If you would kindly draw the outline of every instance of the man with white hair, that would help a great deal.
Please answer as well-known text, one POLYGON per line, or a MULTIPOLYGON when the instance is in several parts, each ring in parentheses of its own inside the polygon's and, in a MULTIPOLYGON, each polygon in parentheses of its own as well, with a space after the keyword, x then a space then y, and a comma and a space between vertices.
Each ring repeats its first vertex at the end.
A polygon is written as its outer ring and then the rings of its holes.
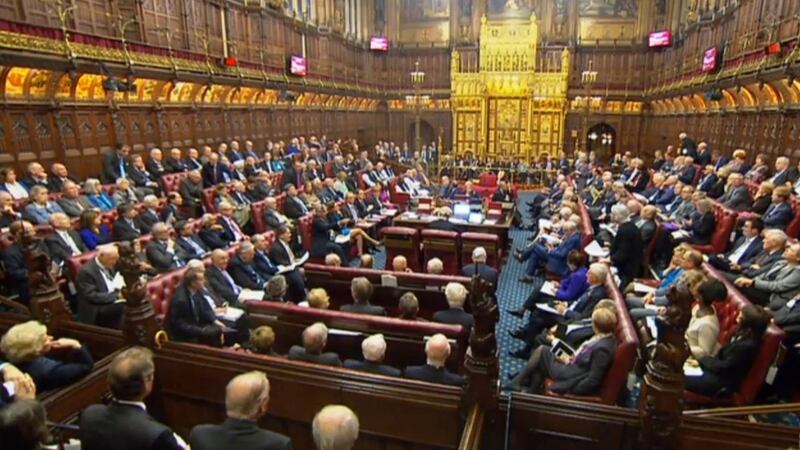
POLYGON ((412 272, 412 270, 408 267, 408 263, 406 257, 402 255, 398 255, 393 258, 392 263, 392 270, 396 272, 412 272))
POLYGON ((443 273, 444 269, 442 260, 438 258, 431 258, 426 265, 426 273, 433 275, 440 275, 443 273))
POLYGON ((686 132, 681 132, 679 135, 679 142, 680 140, 679 149, 679 154, 686 156, 689 156, 693 158, 697 158, 697 146, 694 140, 690 138, 686 132))
POLYGON ((461 284, 456 282, 451 282, 446 285, 445 294, 449 309, 436 312, 433 316, 433 321, 443 323, 461 325, 468 330, 472 327, 474 320, 473 315, 464 311, 464 304, 469 291, 461 284))
POLYGON ((52 192, 59 192, 62 190, 64 183, 69 182, 77 183, 77 181, 74 177, 70 176, 65 165, 61 163, 54 163, 51 167, 51 173, 53 176, 49 177, 47 184, 48 189, 52 192))
POLYGON ((111 328, 119 328, 125 300, 122 296, 122 289, 125 283, 115 267, 119 259, 119 252, 116 244, 108 244, 97 247, 97 256, 89 261, 81 268, 76 281, 76 285, 78 293, 78 320, 84 323, 111 328))
POLYGON ((581 244, 581 237, 574 222, 568 221, 563 223, 561 240, 559 244, 549 241, 537 242, 531 245, 524 251, 518 251, 516 256, 519 261, 527 261, 527 268, 524 276, 520 278, 521 282, 528 283, 532 282, 535 276, 542 266, 546 266, 547 270, 560 276, 564 276, 568 273, 567 258, 569 252, 579 248, 581 244))
POLYGON ((410 366, 405 369, 404 376, 407 378, 443 384, 461 386, 464 380, 462 376, 451 372, 445 368, 446 361, 450 355, 451 351, 450 343, 445 335, 439 333, 434 335, 427 340, 425 347, 427 361, 425 365, 417 366, 410 366))
POLYGON ((621 204, 615 204, 611 210, 611 218, 612 222, 618 225, 618 229, 610 248, 610 258, 606 261, 617 268, 620 279, 620 286, 623 290, 633 279, 639 275, 641 268, 644 249, 644 244, 641 238, 641 234, 637 226, 630 218, 630 212, 626 206, 621 204))
POLYGON ((341 259, 337 254, 333 253, 330 253, 325 256, 324 261, 325 266, 334 267, 341 267, 342 264, 341 259))
POLYGON ((147 260, 155 270, 161 273, 171 271, 184 266, 185 262, 192 258, 187 256, 185 261, 182 257, 182 250, 170 236, 171 227, 163 222, 158 222, 153 225, 151 233, 153 238, 146 245, 145 252, 147 260))
POLYGON ((267 413, 270 397, 270 384, 266 374, 260 371, 252 371, 235 376, 228 384, 225 393, 226 419, 221 425, 198 425, 192 429, 189 440, 189 444, 193 450, 291 450, 292 446, 290 438, 284 435, 262 429, 258 425, 258 421, 267 413))
POLYGON ((472 264, 465 265, 461 273, 464 276, 469 277, 478 276, 482 279, 496 286, 498 278, 498 271, 494 268, 486 264, 487 258, 487 253, 484 247, 478 246, 473 249, 472 254, 472 264))
POLYGON ((143 207, 139 213, 137 219, 139 227, 143 233, 150 233, 153 226, 156 222, 161 222, 158 209, 159 209, 159 199, 154 195, 146 195, 143 200, 143 207))
POLYGON ((166 173, 166 170, 163 163, 163 156, 162 152, 159 148, 155 147, 151 149, 149 155, 150 157, 146 164, 147 171, 157 179, 161 179, 159 178, 166 173))
POLYGON ((167 172, 172 173, 178 173, 183 172, 189 170, 189 167, 184 162, 181 150, 178 148, 172 148, 169 153, 169 157, 165 158, 164 165, 167 172))
POLYGON ((343 305, 340 309, 341 311, 355 313, 382 316, 386 316, 387 312, 382 306, 370 304, 370 300, 374 290, 372 283, 365 277, 357 277, 351 280, 351 295, 353 299, 353 304, 343 305))
POLYGON ((45 242, 49 250, 50 255, 55 263, 60 264, 66 261, 71 257, 80 255, 87 251, 85 244, 78 233, 72 229, 69 217, 63 213, 56 213, 51 215, 49 220, 54 232, 50 234, 45 238, 45 242))
POLYGON ((359 433, 359 422, 357 416, 348 407, 341 405, 329 405, 324 407, 321 411, 317 413, 312 422, 312 434, 317 450, 352 450, 359 433))
POLYGON ((302 346, 297 345, 291 346, 288 356, 288 360, 297 360, 317 363, 318 364, 334 366, 341 366, 342 364, 337 354, 333 352, 323 352, 327 343, 328 329, 324 323, 318 322, 311 325, 304 330, 302 336, 302 346))
POLYGON ((777 186, 783 185, 787 183, 791 183, 797 176, 797 170, 794 168, 790 168, 790 161, 788 157, 782 156, 776 158, 774 165, 774 175, 767 180, 777 186))
POLYGON ((386 353, 387 345, 383 335, 381 334, 374 334, 364 339, 361 346, 364 360, 360 361, 353 359, 348 359, 344 361, 343 366, 347 368, 390 376, 400 377, 402 372, 398 369, 388 365, 382 364, 386 353))

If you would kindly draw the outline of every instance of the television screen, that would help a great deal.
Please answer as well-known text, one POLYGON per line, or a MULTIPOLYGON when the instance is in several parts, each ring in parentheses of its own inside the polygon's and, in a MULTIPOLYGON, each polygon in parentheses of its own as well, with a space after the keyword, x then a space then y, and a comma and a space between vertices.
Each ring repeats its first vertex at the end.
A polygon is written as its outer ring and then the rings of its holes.
POLYGON ((770 55, 780 54, 782 51, 782 47, 780 42, 774 42, 767 46, 766 51, 767 54, 770 55))
POLYGON ((372 36, 370 42, 370 50, 377 51, 382 51, 384 52, 389 50, 389 41, 388 37, 382 36, 372 36))
POLYGON ((713 71, 717 69, 718 61, 718 51, 716 47, 712 47, 705 51, 703 57, 702 72, 709 72, 713 71))
POLYGON ((303 77, 307 75, 307 60, 301 56, 297 55, 291 55, 289 58, 289 72, 291 75, 303 77))
POLYGON ((648 38, 648 46, 651 48, 667 47, 671 45, 671 31, 667 30, 663 30, 649 33, 648 38))

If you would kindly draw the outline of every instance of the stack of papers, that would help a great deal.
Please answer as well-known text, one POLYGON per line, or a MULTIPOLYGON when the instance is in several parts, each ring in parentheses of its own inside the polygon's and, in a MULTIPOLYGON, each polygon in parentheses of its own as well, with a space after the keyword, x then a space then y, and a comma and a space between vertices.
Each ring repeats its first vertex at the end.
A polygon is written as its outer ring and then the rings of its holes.
POLYGON ((217 317, 222 320, 233 322, 237 321, 244 313, 243 309, 232 307, 227 307, 225 312, 221 314, 217 314, 217 317))
POLYGON ((538 221, 538 225, 539 229, 552 229, 553 225, 551 221, 547 219, 539 219, 538 221))
POLYGON ((265 292, 262 290, 257 290, 244 289, 239 293, 238 299, 240 302, 249 301, 259 301, 263 300, 265 296, 265 292))
POLYGON ((398 283, 397 278, 393 275, 388 274, 384 274, 382 275, 381 276, 381 285, 385 287, 397 287, 398 283))
POLYGON ((655 292, 656 288, 639 282, 634 282, 634 284, 633 288, 635 292, 640 293, 646 294, 651 292, 655 292))
POLYGON ((483 224, 490 225, 494 225, 497 223, 497 219, 485 219, 483 222, 483 224))
POLYGON ((590 257, 599 258, 603 258, 608 257, 609 251, 601 246, 596 240, 594 240, 583 249, 590 257))
POLYGON ((278 274, 282 274, 293 271, 298 267, 304 264, 308 261, 309 255, 307 251, 303 255, 292 264, 286 266, 278 265, 278 274))
POLYGON ((557 287, 553 281, 546 281, 542 286, 540 290, 541 293, 547 295, 554 297, 555 297, 557 291, 557 287))
POLYGON ((609 224, 601 224, 599 225, 600 229, 605 230, 613 236, 616 236, 617 232, 617 228, 616 227, 609 224))
POLYGON ((387 209, 383 211, 383 215, 392 217, 396 215, 397 215, 398 211, 397 209, 387 209))

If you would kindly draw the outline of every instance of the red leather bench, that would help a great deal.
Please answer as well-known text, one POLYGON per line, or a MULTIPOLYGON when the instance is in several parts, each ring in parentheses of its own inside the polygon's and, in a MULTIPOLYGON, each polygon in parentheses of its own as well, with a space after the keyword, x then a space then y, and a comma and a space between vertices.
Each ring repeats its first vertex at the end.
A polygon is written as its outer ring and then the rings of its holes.
MULTIPOLYGON (((617 308, 618 320, 616 332, 617 347, 614 356, 614 361, 609 369, 598 393, 593 396, 586 396, 564 395, 563 397, 585 401, 610 405, 616 404, 627 381, 628 375, 633 368, 637 355, 637 350, 639 343, 637 332, 631 319, 623 296, 609 271, 606 281, 606 286, 609 296, 615 303, 617 308)), ((561 396, 550 391, 551 379, 546 382, 548 387, 547 395, 554 396, 561 396)))
POLYGON ((252 329, 263 324, 271 326, 276 334, 275 350, 279 353, 286 354, 291 346, 301 343, 302 331, 308 326, 316 322, 323 322, 332 330, 347 330, 343 333, 329 332, 328 350, 336 349, 341 359, 350 358, 362 360, 361 341, 370 334, 382 333, 387 341, 387 350, 385 363, 398 367, 425 363, 424 338, 440 332, 451 339, 453 348, 447 364, 451 370, 459 371, 468 345, 468 333, 462 326, 427 322, 410 321, 395 318, 374 316, 330 310, 313 309, 292 304, 264 301, 246 302, 246 308, 251 313, 249 325, 252 329))
POLYGON ((581 235, 581 243, 582 249, 588 245, 595 239, 591 216, 582 199, 581 200, 579 196, 578 206, 579 212, 581 219, 580 229, 581 235))
POLYGON ((786 231, 788 236, 795 239, 800 238, 800 199, 796 198, 791 200, 792 209, 794 214, 793 218, 787 226, 786 231))
POLYGON ((692 247, 701 252, 707 254, 719 254, 725 252, 730 243, 730 238, 736 224, 738 213, 730 209, 719 204, 714 204, 714 212, 716 223, 716 228, 709 243, 704 245, 692 244, 692 247))
POLYGON ((410 202, 410 194, 405 192, 399 192, 396 187, 398 179, 393 177, 389 182, 388 188, 389 190, 390 200, 393 204, 397 205, 398 208, 403 210, 407 209, 410 202))
POLYGON ((312 243, 312 227, 314 215, 310 213, 297 219, 297 228, 296 232, 300 233, 302 244, 305 250, 310 252, 312 243))
MULTIPOLYGON (((687 391, 684 392, 684 400, 691 405, 723 405, 744 406, 753 404, 763 385, 770 367, 776 359, 781 342, 785 339, 786 333, 774 323, 770 323, 763 337, 761 347, 757 356, 741 383, 738 390, 730 397, 722 398, 714 398, 687 391)), ((719 342, 723 345, 729 342, 737 327, 736 318, 740 310, 751 303, 740 291, 714 268, 705 262, 702 267, 711 277, 719 280, 726 285, 728 292, 728 298, 726 302, 714 304, 720 324, 719 342)))
POLYGON ((420 259, 420 237, 417 229, 406 227, 385 227, 381 232, 386 250, 386 267, 390 269, 392 261, 396 256, 401 255, 406 257, 408 263, 408 267, 415 272, 421 272, 420 259))
POLYGON ((162 175, 161 180, 161 184, 164 190, 164 194, 178 191, 179 186, 182 179, 188 176, 188 172, 181 172, 177 173, 173 173, 162 175))
POLYGON ((458 233, 453 231, 435 230, 426 229, 422 231, 422 241, 425 270, 427 270, 427 262, 433 258, 438 258, 442 260, 444 269, 442 274, 456 275, 460 273, 460 259, 459 251, 460 245, 458 233))
POLYGON ((180 269, 166 273, 149 281, 146 286, 148 297, 154 309, 157 319, 162 323, 168 312, 170 304, 178 287, 182 281, 187 268, 185 267, 180 269))
POLYGON ((215 187, 207 188, 202 190, 202 202, 205 208, 207 213, 211 213, 213 214, 217 213, 217 210, 215 202, 216 196, 215 187))
POLYGON ((487 256, 487 264, 500 271, 501 261, 502 263, 503 253, 500 243, 500 239, 498 235, 490 233, 465 232, 460 234, 461 242, 461 259, 462 267, 472 263, 472 252, 477 247, 482 247, 486 250, 487 256))

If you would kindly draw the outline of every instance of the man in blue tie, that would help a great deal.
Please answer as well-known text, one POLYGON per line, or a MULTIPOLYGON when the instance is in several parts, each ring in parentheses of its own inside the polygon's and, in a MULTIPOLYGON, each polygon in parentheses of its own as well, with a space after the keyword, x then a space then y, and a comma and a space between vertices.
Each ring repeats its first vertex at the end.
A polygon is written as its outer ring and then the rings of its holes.
POLYGON ((202 259, 208 253, 209 249, 196 234, 192 226, 190 226, 189 222, 184 220, 176 223, 175 228, 177 235, 176 241, 177 247, 177 255, 185 262, 194 259, 202 259))
POLYGON ((230 258, 226 250, 218 249, 213 251, 211 257, 212 263, 207 269, 206 274, 211 291, 216 295, 232 306, 238 306, 239 302, 239 296, 243 290, 243 287, 237 284, 227 270, 230 258))
POLYGON ((256 269, 254 258, 255 258, 255 246, 250 242, 242 242, 236 254, 231 260, 227 268, 227 270, 237 285, 252 290, 264 290, 267 281, 256 269))
POLYGON ((204 298, 203 293, 205 282, 204 273, 200 270, 187 270, 183 280, 172 301, 165 321, 170 338, 177 341, 192 342, 198 342, 218 346, 222 345, 224 325, 216 316, 214 310, 204 298))

